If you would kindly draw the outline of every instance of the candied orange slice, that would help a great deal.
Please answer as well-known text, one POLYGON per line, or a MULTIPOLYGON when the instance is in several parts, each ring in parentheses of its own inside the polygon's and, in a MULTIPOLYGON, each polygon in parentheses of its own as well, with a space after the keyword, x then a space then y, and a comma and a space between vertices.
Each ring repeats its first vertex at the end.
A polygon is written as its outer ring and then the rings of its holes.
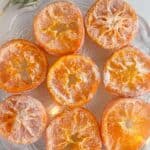
POLYGON ((76 109, 68 110, 66 111, 57 117, 53 120, 51 122, 47 129, 46 134, 46 142, 47 150, 101 150, 101 142, 99 128, 96 120, 92 114, 88 111, 82 108, 74 108, 76 109))
POLYGON ((97 0, 95 4, 90 8, 87 14, 85 23, 88 35, 98 44, 103 48, 106 49, 117 49, 127 45, 132 41, 135 36, 136 33, 138 28, 138 18, 135 12, 131 6, 125 1, 121 0, 97 0))
POLYGON ((114 53, 110 59, 108 59, 104 69, 104 82, 106 89, 114 94, 123 96, 127 97, 131 97, 138 96, 150 91, 150 57, 145 54, 144 54, 135 48, 130 46, 129 46, 121 49, 114 53))
POLYGON ((69 55, 61 58, 50 68, 47 79, 47 83, 48 89, 55 101, 62 105, 65 105, 73 107, 80 106, 86 103, 90 100, 91 100, 97 90, 100 80, 100 74, 98 68, 94 62, 89 58, 84 56, 76 55, 69 55))
POLYGON ((105 108, 102 119, 102 138, 107 150, 140 150, 146 141, 150 136, 150 104, 145 102, 141 100, 133 99, 125 98, 127 99, 119 99, 112 102, 105 108))
POLYGON ((72 3, 68 2, 61 1, 59 2, 55 2, 50 4, 41 10, 35 18, 34 23, 34 32, 37 43, 46 50, 49 54, 56 55, 63 55, 73 53, 79 50, 83 44, 84 38, 84 27, 83 18, 81 12, 78 7, 74 6, 72 3))
POLYGON ((4 101, 0 103, 0 135, 4 137, 6 139, 13 143, 20 144, 28 144, 32 143, 36 141, 40 138, 42 134, 45 129, 47 121, 47 116, 44 108, 42 104, 37 100, 36 99, 29 96, 21 95, 15 95, 17 96, 12 96, 8 98, 4 101))
POLYGON ((9 92, 15 93, 33 89, 40 85, 44 80, 46 76, 47 68, 47 61, 44 52, 37 47, 37 46, 30 42, 25 40, 20 39, 16 39, 8 42, 2 46, 0 48, 0 88, 5 90, 9 92))

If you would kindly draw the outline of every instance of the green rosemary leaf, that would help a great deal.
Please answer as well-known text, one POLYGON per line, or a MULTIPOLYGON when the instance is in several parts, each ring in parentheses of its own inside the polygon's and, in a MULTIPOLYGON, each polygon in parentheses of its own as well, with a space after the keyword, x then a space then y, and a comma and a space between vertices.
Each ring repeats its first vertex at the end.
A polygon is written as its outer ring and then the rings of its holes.
POLYGON ((21 6, 18 8, 22 8, 27 6, 31 6, 35 5, 38 1, 39 0, 11 0, 11 3, 15 5, 15 4, 19 4, 21 6))
MULTIPOLYGON (((38 0, 22 0, 22 2, 18 2, 16 3, 21 5, 20 6, 19 8, 27 7, 32 6, 36 4, 37 4, 38 0)), ((18 1, 20 0, 16 0, 14 1, 18 1)))
POLYGON ((39 0, 9 0, 7 4, 6 4, 2 10, 2 12, 0 14, 1 16, 3 13, 3 11, 4 13, 6 9, 11 5, 18 5, 20 9, 21 8, 22 8, 36 5, 39 0))
POLYGON ((35 3, 39 0, 10 0, 10 3, 15 4, 24 4, 24 5, 32 3, 35 3))

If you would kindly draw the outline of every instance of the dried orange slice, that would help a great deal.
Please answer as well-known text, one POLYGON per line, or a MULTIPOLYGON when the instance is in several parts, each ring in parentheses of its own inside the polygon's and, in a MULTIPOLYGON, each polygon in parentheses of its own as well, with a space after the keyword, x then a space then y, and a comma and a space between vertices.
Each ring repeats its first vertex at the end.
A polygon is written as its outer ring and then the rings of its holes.
POLYGON ((60 1, 62 2, 55 2, 50 4, 41 10, 35 18, 34 23, 34 32, 37 43, 46 50, 49 54, 56 55, 63 55, 72 53, 76 52, 80 49, 83 44, 84 38, 84 27, 83 18, 81 12, 78 7, 74 6, 72 3, 68 2, 60 1))
POLYGON ((123 48, 114 53, 112 56, 107 62, 104 69, 104 83, 107 90, 117 95, 119 95, 127 97, 131 97, 138 96, 150 91, 150 57, 145 54, 144 54, 135 48, 130 46, 123 48))
POLYGON ((40 85, 44 80, 46 76, 47 68, 47 61, 44 52, 37 47, 37 46, 30 42, 25 40, 20 39, 16 39, 8 42, 2 46, 0 48, 0 88, 5 90, 9 92, 15 93, 33 89, 40 85))
POLYGON ((107 150, 139 150, 150 136, 150 104, 145 102, 141 100, 133 99, 128 99, 130 98, 126 99, 122 99, 116 100, 112 102, 105 108, 102 119, 102 138, 107 150))
POLYGON ((44 108, 42 104, 37 100, 36 99, 29 96, 21 95, 15 95, 17 96, 12 96, 8 98, 4 101, 0 103, 0 135, 2 136, 8 140, 13 143, 20 144, 28 144, 32 143, 36 141, 40 138, 42 134, 45 129, 47 121, 47 116, 44 108))
POLYGON ((101 142, 99 128, 96 120, 92 114, 88 111, 82 108, 77 108, 70 110, 66 111, 62 114, 57 117, 53 120, 51 122, 47 129, 46 134, 46 140, 47 150, 101 150, 101 142))
POLYGON ((55 101, 62 105, 65 105, 73 107, 80 106, 86 103, 90 100, 91 100, 95 93, 98 87, 100 80, 100 76, 98 68, 94 62, 89 58, 84 56, 76 55, 69 55, 61 58, 50 68, 47 79, 47 83, 48 89, 55 101))
POLYGON ((103 48, 106 49, 117 49, 127 45, 132 41, 135 36, 136 33, 138 28, 138 18, 135 12, 131 6, 125 1, 121 0, 97 0, 95 4, 90 8, 87 14, 85 23, 88 35, 98 44, 103 48))

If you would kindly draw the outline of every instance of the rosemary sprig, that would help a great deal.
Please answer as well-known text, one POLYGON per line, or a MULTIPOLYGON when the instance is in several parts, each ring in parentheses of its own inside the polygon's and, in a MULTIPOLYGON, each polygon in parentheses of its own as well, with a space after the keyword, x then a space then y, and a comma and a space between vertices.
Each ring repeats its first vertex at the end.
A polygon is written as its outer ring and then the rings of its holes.
POLYGON ((22 8, 36 5, 39 0, 9 0, 7 4, 6 4, 2 10, 3 13, 10 5, 18 5, 20 9, 21 8, 22 8))
POLYGON ((32 6, 36 4, 37 4, 38 0, 9 0, 10 4, 16 5, 17 4, 18 4, 22 7, 32 6))

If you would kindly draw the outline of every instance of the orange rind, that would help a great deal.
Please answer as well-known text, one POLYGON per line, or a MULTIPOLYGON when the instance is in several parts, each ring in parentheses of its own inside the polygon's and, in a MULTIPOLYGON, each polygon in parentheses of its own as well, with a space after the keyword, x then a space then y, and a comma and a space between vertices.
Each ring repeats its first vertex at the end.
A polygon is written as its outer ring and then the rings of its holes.
POLYGON ((46 144, 47 150, 101 150, 102 145, 101 143, 100 132, 97 121, 96 120, 92 114, 87 110, 82 108, 76 108, 74 109, 65 111, 65 112, 61 114, 51 121, 46 131, 46 144))
POLYGON ((20 39, 15 39, 17 40, 12 40, 8 42, 0 47, 0 88, 8 92, 13 93, 17 93, 33 89, 39 86, 44 80, 46 76, 47 70, 47 62, 46 57, 43 51, 40 49, 34 44, 26 40, 20 39))
POLYGON ((29 96, 21 95, 16 95, 14 96, 8 97, 6 100, 0 103, 0 135, 9 141, 16 144, 30 144, 36 142, 42 135, 46 127, 47 121, 47 117, 45 109, 43 105, 37 100, 36 99, 29 96))
POLYGON ((118 49, 127 45, 134 39, 138 29, 138 17, 135 11, 126 1, 122 0, 97 0, 95 4, 90 8, 86 16, 85 22, 87 33, 92 40, 98 44, 101 48, 114 50, 118 49))
POLYGON ((34 23, 34 30, 35 38, 38 44, 46 50, 49 54, 58 56, 68 54, 76 53, 82 47, 84 40, 84 27, 83 18, 80 9, 72 3, 63 1, 58 1, 60 2, 55 2, 48 5, 39 12, 35 18, 34 23))
POLYGON ((98 86, 100 82, 100 75, 99 70, 96 64, 89 58, 84 56, 78 55, 69 55, 61 58, 51 67, 50 67, 47 78, 47 85, 48 89, 54 100, 58 103, 62 105, 73 107, 81 106, 85 104, 91 100, 97 90, 98 86))
POLYGON ((120 98, 122 99, 115 100, 109 103, 104 110, 102 118, 101 133, 102 131, 102 139, 106 149, 109 150, 137 150, 141 149, 150 136, 150 104, 145 102, 141 100, 136 99, 124 98, 126 99, 120 98))
POLYGON ((106 90, 107 90, 115 95, 127 97, 133 97, 142 95, 148 93, 150 90, 150 57, 137 49, 131 46, 127 46, 115 52, 108 60, 105 65, 103 75, 104 83, 106 90))

